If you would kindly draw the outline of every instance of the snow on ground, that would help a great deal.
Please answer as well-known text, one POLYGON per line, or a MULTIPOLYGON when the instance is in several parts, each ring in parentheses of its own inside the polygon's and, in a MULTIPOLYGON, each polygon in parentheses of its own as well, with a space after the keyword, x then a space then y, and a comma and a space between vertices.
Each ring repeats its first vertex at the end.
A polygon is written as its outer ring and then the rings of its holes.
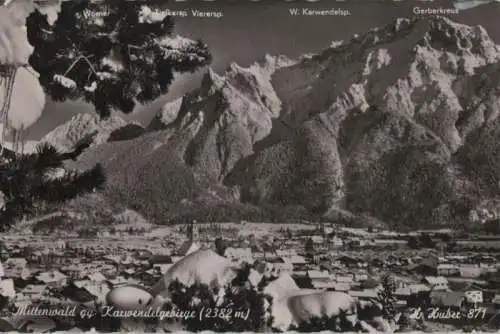
POLYGON ((296 294, 300 289, 295 282, 295 280, 288 274, 285 273, 280 275, 277 279, 268 284, 264 289, 264 293, 269 295, 273 297, 273 300, 277 301, 290 296, 296 294))
POLYGON ((156 297, 152 304, 153 309, 163 304, 168 298, 169 293, 168 288, 171 283, 177 280, 186 286, 190 286, 198 283, 210 286, 224 286, 233 280, 236 276, 236 269, 231 261, 224 257, 220 256, 210 249, 200 249, 184 257, 173 265, 157 283, 151 288, 151 294, 156 297))
POLYGON ((174 226, 160 226, 156 228, 145 234, 144 236, 148 238, 164 238, 168 236, 173 236, 181 238, 185 238, 185 234, 180 233, 176 231, 176 227, 174 226))
POLYGON ((339 292, 325 292, 307 289, 300 289, 290 275, 285 273, 280 275, 277 279, 271 282, 265 287, 264 292, 273 297, 273 302, 271 312, 274 319, 274 326, 283 330, 287 329, 292 325, 316 316, 320 317, 326 314, 330 316, 336 315, 342 310, 352 312, 356 309, 355 301, 352 297, 345 293, 339 292))
POLYGON ((153 225, 147 221, 142 215, 135 211, 130 209, 126 209, 113 217, 115 220, 120 223, 113 226, 115 230, 124 231, 129 228, 149 230, 153 225))
MULTIPOLYGON (((234 229, 238 229, 238 235, 243 237, 253 235, 257 237, 264 236, 279 232, 281 230, 285 227, 291 231, 298 230, 312 230, 316 228, 316 225, 303 223, 303 224, 298 223, 288 224, 265 223, 251 222, 244 222, 240 223, 221 223, 221 228, 234 229)), ((205 224, 199 224, 201 229, 205 224)), ((210 226, 210 224, 206 224, 206 227, 210 226)))
POLYGON ((169 125, 173 123, 177 118, 184 98, 182 97, 173 101, 166 103, 163 107, 161 111, 158 116, 161 118, 161 122, 165 125, 169 125))

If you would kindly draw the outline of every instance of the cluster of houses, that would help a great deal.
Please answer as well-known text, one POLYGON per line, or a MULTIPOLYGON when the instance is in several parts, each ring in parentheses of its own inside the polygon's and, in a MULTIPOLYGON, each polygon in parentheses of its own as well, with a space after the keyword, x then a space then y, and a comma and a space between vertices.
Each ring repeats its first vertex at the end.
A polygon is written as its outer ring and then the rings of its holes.
MULTIPOLYGON (((354 241, 362 243, 364 239, 362 234, 349 237, 338 235, 326 239, 323 232, 319 235, 292 235, 285 233, 260 240, 226 240, 223 249, 217 251, 237 265, 247 264, 260 274, 289 275, 299 287, 307 289, 343 291, 358 299, 373 300, 377 298, 381 289, 381 278, 387 275, 393 276, 396 286, 394 295, 400 307, 417 306, 460 308, 468 305, 483 307, 493 315, 500 309, 500 286, 494 286, 483 277, 498 274, 498 259, 490 255, 443 255, 420 253, 414 250, 363 252, 344 249, 343 245, 354 241)), ((37 239, 22 241, 17 240, 4 240, 2 253, 6 258, 0 265, 0 312, 8 313, 12 304, 18 307, 41 302, 71 302, 88 305, 105 304, 106 296, 111 289, 124 285, 135 284, 149 287, 156 282, 181 258, 203 247, 215 248, 213 240, 201 240, 194 227, 190 226, 187 241, 179 243, 177 238, 154 240, 139 239, 111 240, 93 239, 84 243, 80 240, 56 241, 37 239)), ((379 240, 398 240, 389 238, 379 240)), ((373 244, 373 237, 369 242, 373 244)))

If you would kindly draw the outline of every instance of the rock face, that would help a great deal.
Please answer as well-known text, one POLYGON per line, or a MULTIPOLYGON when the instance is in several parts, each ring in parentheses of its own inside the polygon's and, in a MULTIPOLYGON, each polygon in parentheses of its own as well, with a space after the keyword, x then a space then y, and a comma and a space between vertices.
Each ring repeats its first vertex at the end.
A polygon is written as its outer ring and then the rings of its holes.
POLYGON ((175 128, 184 123, 190 123, 199 118, 199 127, 195 130, 186 147, 183 159, 197 171, 207 172, 212 177, 221 181, 234 167, 239 160, 252 154, 254 145, 268 136, 272 128, 272 120, 280 115, 281 103, 271 84, 271 75, 279 68, 291 62, 282 57, 274 58, 266 55, 265 60, 248 68, 243 68, 233 63, 223 77, 210 70, 206 74, 199 89, 177 100, 167 104, 150 125, 149 129, 160 130, 175 128))
POLYGON ((62 152, 70 151, 79 141, 87 136, 94 134, 93 146, 95 146, 107 142, 110 136, 114 131, 126 126, 127 124, 123 119, 117 116, 113 116, 105 120, 101 120, 98 115, 82 113, 74 116, 71 120, 48 133, 41 141, 50 144, 62 152))
MULTIPOLYGON (((334 43, 322 52, 293 61, 280 57, 267 57, 261 62, 245 69, 234 64, 222 75, 209 71, 198 89, 166 105, 148 127, 152 133, 127 143, 127 152, 140 152, 137 159, 143 161, 144 155, 153 153, 159 159, 159 147, 169 146, 169 162, 156 167, 154 174, 183 170, 195 184, 211 195, 211 205, 245 202, 254 206, 303 207, 312 215, 328 217, 344 210, 396 226, 467 223, 470 210, 485 198, 496 198, 499 194, 498 134, 500 101, 500 47, 493 42, 483 28, 462 25, 441 17, 420 19, 398 19, 387 26, 373 30, 342 43, 334 43), (220 193, 233 195, 221 198, 220 193)), ((97 148, 81 162, 120 160, 120 149, 111 155, 100 155, 97 148)), ((111 177, 136 167, 109 164, 111 177)), ((110 186, 127 198, 126 189, 112 182, 110 186)), ((196 203, 196 196, 183 196, 184 203, 196 203)))

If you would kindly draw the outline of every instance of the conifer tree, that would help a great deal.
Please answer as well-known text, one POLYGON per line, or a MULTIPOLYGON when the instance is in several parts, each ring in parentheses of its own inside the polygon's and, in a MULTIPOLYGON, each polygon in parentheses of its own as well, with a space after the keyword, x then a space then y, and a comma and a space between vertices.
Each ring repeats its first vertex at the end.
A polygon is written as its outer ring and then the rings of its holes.
POLYGON ((396 305, 397 300, 394 294, 396 290, 396 284, 393 277, 389 275, 387 275, 382 278, 381 282, 382 288, 379 292, 378 297, 378 301, 382 307, 382 316, 389 321, 394 322, 397 314, 396 305))
POLYGON ((0 231, 4 231, 21 218, 36 214, 37 210, 49 205, 59 204, 67 200, 72 199, 83 193, 95 191, 103 186, 105 182, 105 176, 102 167, 98 164, 92 169, 82 172, 65 170, 64 176, 55 176, 53 172, 64 167, 64 161, 71 157, 75 157, 89 143, 78 146, 73 152, 61 153, 51 146, 46 144, 39 145, 35 153, 23 155, 12 155, 0 163, 0 231))
POLYGON ((211 58, 206 46, 202 41, 196 41, 173 35, 174 24, 172 18, 165 13, 159 2, 138 0, 122 1, 106 0, 102 1, 88 0, 64 1, 57 21, 52 26, 48 23, 46 17, 38 12, 34 12, 28 19, 27 28, 29 42, 34 46, 35 50, 30 59, 31 66, 40 73, 40 82, 48 94, 56 101, 64 101, 68 99, 82 99, 94 105, 96 112, 106 118, 114 109, 128 114, 133 110, 137 102, 146 103, 166 93, 174 77, 174 73, 191 72, 209 63, 211 58))
POLYGON ((165 306, 167 310, 171 309, 184 310, 194 310, 198 314, 204 312, 202 317, 188 318, 182 320, 182 324, 187 331, 197 332, 210 330, 216 332, 253 332, 264 331, 269 325, 268 319, 265 307, 266 301, 270 302, 268 296, 261 292, 247 285, 238 288, 230 284, 224 287, 219 287, 225 291, 223 300, 218 300, 217 295, 218 290, 203 284, 195 284, 190 286, 186 286, 178 281, 174 281, 169 287, 172 303, 165 306))

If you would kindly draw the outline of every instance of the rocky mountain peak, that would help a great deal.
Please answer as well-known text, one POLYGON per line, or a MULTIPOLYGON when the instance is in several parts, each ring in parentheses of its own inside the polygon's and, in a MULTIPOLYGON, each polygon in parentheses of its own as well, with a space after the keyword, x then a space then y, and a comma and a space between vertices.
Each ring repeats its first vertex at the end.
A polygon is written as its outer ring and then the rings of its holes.
POLYGON ((225 80, 224 76, 222 76, 216 73, 212 68, 208 68, 208 70, 204 76, 202 80, 202 83, 200 88, 200 92, 204 92, 207 95, 212 95, 223 88, 225 84, 225 80))
POLYGON ((445 17, 436 17, 429 20, 429 30, 425 35, 423 40, 425 44, 438 50, 441 49, 451 52, 467 54, 468 53, 479 55, 491 62, 499 59, 498 54, 500 49, 492 40, 486 30, 481 26, 469 26, 457 23, 445 17))
MULTIPOLYGON (((395 19, 384 27, 376 28, 340 43, 334 43, 319 53, 294 61, 281 56, 275 57, 267 55, 260 61, 247 67, 232 63, 222 75, 209 68, 199 88, 165 105, 155 120, 155 132, 136 142, 148 152, 159 143, 168 149, 170 160, 157 163, 158 156, 140 157, 168 171, 165 175, 181 170, 192 189, 198 190, 200 180, 211 195, 210 205, 217 201, 219 194, 231 189, 237 202, 259 207, 300 208, 315 217, 348 221, 366 221, 365 217, 392 225, 463 223, 470 212, 483 200, 500 196, 499 190, 489 186, 500 182, 497 136, 500 128, 499 49, 483 28, 466 26, 443 17, 395 19), (483 166, 473 161, 488 161, 483 166)), ((126 152, 135 157, 135 143, 129 140, 126 152)), ((182 193, 186 203, 197 203, 195 196, 182 193)), ((113 163, 122 161, 114 155, 112 168, 124 168, 113 163)), ((135 194, 143 194, 143 186, 135 186, 135 194)), ((156 207, 145 202, 144 206, 155 212, 156 207)), ((156 173, 149 184, 156 187, 156 173)))
POLYGON ((92 146, 95 146, 106 142, 113 131, 114 131, 127 125, 127 122, 118 116, 114 115, 106 119, 101 119, 97 114, 81 113, 74 116, 67 122, 59 126, 44 136, 41 141, 50 144, 60 151, 63 152, 69 151, 82 139, 90 135, 95 134, 92 146))

